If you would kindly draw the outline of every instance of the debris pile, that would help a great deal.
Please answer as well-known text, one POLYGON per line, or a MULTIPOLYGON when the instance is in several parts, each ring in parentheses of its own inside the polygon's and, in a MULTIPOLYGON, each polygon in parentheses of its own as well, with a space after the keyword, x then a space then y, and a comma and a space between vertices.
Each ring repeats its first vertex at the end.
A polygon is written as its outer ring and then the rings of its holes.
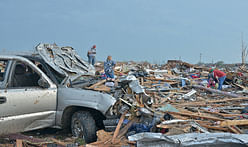
MULTIPOLYGON (((106 123, 104 126, 115 132, 110 137, 92 144, 93 145, 109 146, 117 143, 123 141, 123 138, 132 138, 132 135, 145 132, 156 133, 161 133, 167 136, 191 133, 223 133, 248 134, 248 115, 247 78, 247 73, 238 71, 232 71, 233 75, 237 79, 227 77, 226 81, 223 86, 223 90, 221 91, 214 88, 207 88, 208 72, 209 67, 200 67, 183 62, 171 61, 167 65, 160 66, 137 64, 121 63, 116 66, 115 71, 117 76, 115 86, 106 86, 106 80, 104 79, 86 88, 89 89, 103 91, 113 95, 118 101, 109 114, 119 117, 112 120, 112 124, 106 123)), ((135 142, 128 142, 138 139, 129 139, 126 144, 135 142)))
MULTIPOLYGON (((239 145, 248 144, 246 139, 248 136, 248 71, 246 66, 239 67, 232 66, 221 69, 227 73, 227 77, 224 83, 222 91, 216 89, 216 85, 208 85, 209 66, 199 66, 176 60, 169 60, 167 64, 162 65, 150 64, 146 62, 141 63, 129 62, 118 62, 115 68, 115 81, 108 81, 104 72, 102 62, 98 62, 94 67, 89 65, 78 56, 71 47, 65 47, 60 49, 56 49, 56 45, 45 46, 42 44, 37 47, 39 53, 47 63, 51 65, 53 69, 69 77, 62 81, 67 87, 78 88, 97 91, 111 95, 116 99, 116 102, 109 111, 103 123, 105 130, 98 130, 97 134, 98 138, 97 142, 85 145, 89 147, 100 146, 145 146, 168 145, 175 146, 181 143, 186 146, 190 146, 206 144, 223 144, 227 143, 239 145), (42 48, 47 48, 46 53, 42 48), (212 138, 219 138, 213 141, 212 138)), ((16 140, 16 145, 23 146, 43 146, 51 144, 56 144, 62 146, 76 146, 75 141, 70 139, 68 144, 63 140, 59 140, 52 138, 48 140, 31 139, 24 136, 13 137, 9 136, 12 140, 16 140)), ((0 67, 4 65, 0 63, 0 67)))

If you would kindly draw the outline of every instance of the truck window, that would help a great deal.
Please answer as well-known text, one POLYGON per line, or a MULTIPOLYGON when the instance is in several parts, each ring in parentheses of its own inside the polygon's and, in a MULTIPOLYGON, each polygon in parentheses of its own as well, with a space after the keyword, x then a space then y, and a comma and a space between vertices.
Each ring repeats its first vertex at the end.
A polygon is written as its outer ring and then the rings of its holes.
POLYGON ((15 66, 14 71, 12 78, 11 84, 12 86, 10 87, 39 87, 38 82, 39 78, 40 80, 40 75, 29 66, 23 63, 19 62, 17 62, 15 66))
POLYGON ((49 70, 51 71, 59 84, 66 78, 64 77, 66 76, 62 75, 55 70, 51 67, 48 65, 49 70))
POLYGON ((8 60, 0 60, 0 81, 4 81, 6 69, 7 67, 8 60))

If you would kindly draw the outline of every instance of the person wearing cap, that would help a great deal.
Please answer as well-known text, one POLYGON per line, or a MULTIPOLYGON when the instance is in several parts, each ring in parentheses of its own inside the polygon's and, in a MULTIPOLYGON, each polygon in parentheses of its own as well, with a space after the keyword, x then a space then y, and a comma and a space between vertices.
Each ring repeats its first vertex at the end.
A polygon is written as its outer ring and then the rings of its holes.
POLYGON ((93 45, 91 49, 88 51, 87 55, 88 59, 88 63, 93 65, 94 66, 96 58, 96 45, 93 45))
POLYGON ((222 86, 226 78, 226 74, 222 71, 215 69, 210 69, 210 74, 215 78, 213 79, 217 79, 218 83, 218 90, 222 90, 222 86))

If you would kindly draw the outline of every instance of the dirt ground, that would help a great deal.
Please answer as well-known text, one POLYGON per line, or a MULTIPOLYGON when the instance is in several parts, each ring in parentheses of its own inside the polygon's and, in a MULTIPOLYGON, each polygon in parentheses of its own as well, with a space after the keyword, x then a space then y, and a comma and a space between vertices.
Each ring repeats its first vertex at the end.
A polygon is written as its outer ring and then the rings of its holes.
POLYGON ((29 144, 28 147, 34 146, 38 146, 43 144, 47 144, 51 146, 55 146, 57 147, 65 145, 63 144, 74 146, 84 145, 85 144, 84 140, 79 138, 79 139, 73 137, 72 134, 71 134, 59 129, 49 128, 45 128, 47 129, 43 129, 16 134, 11 134, 3 136, 0 136, 0 147, 8 146, 11 145, 15 145, 17 139, 20 139, 29 144))

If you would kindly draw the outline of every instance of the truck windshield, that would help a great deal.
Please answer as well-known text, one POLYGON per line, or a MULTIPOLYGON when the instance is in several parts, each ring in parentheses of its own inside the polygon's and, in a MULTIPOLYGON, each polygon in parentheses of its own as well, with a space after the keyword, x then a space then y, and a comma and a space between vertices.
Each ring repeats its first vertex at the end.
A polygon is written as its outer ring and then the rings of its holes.
POLYGON ((61 84, 62 80, 63 81, 65 77, 66 76, 62 75, 48 65, 47 66, 48 68, 52 73, 56 79, 58 84, 61 84))

